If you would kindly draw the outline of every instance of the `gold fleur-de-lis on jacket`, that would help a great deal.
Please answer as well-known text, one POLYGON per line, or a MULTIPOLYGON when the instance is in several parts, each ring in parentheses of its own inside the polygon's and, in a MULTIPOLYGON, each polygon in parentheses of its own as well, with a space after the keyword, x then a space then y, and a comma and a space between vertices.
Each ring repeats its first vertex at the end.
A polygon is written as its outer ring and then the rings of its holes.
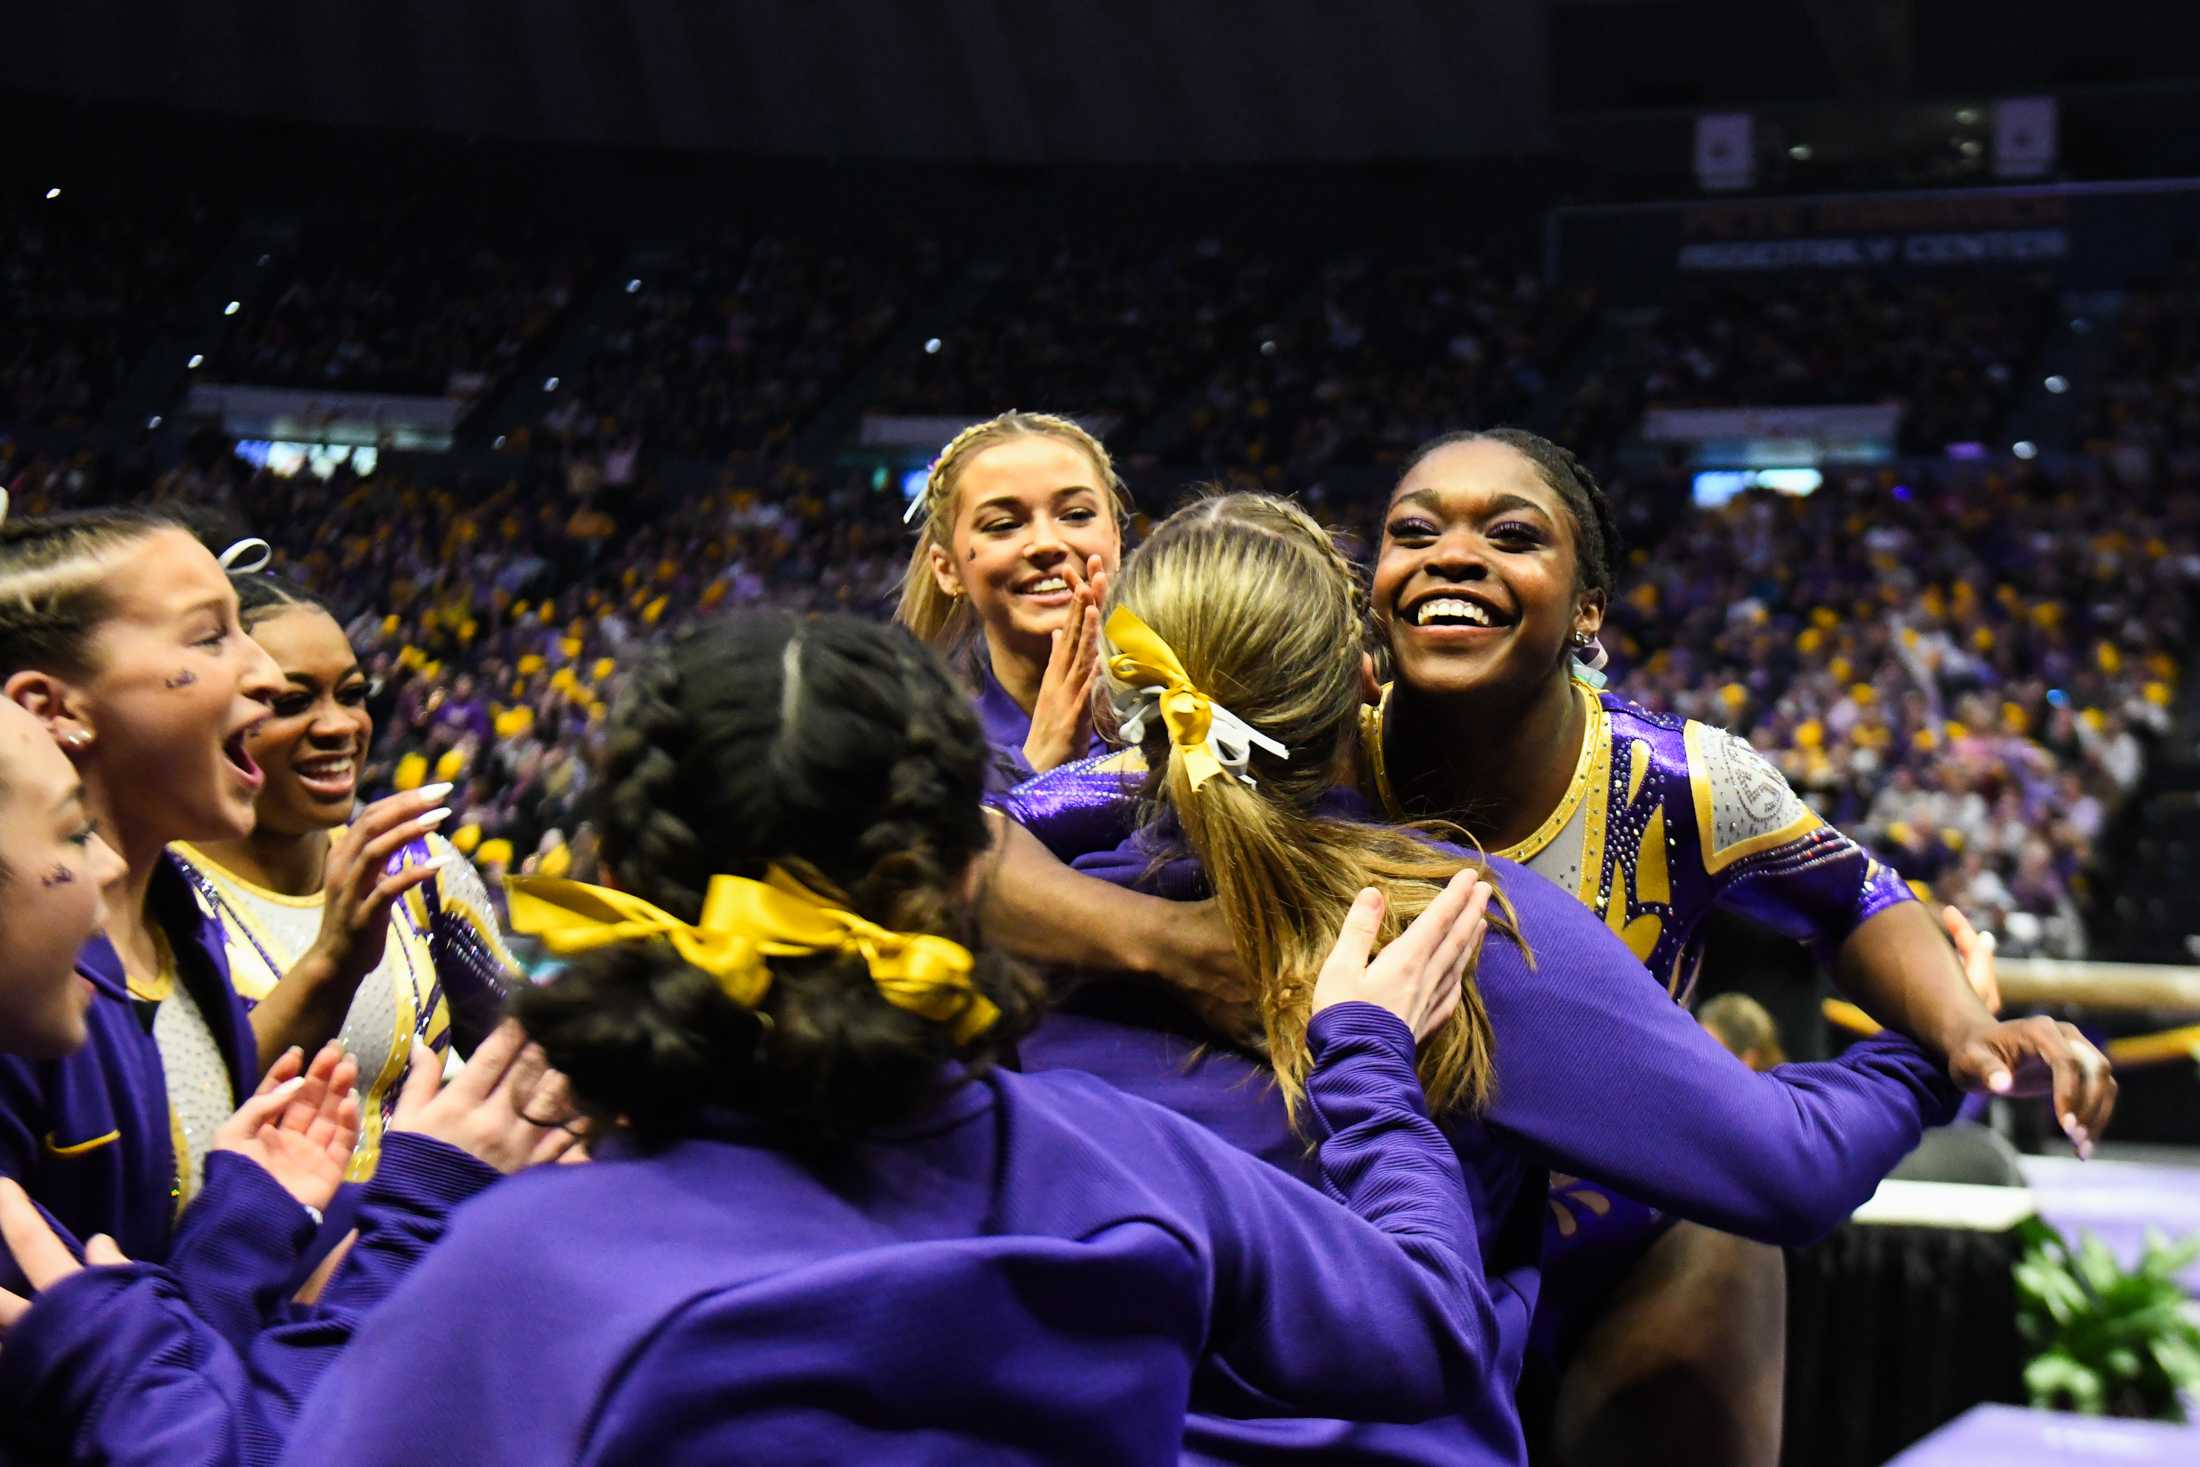
POLYGON ((1579 1208, 1598 1217, 1608 1216, 1612 1206, 1611 1199, 1593 1185, 1570 1175, 1553 1173, 1551 1177, 1548 1199, 1560 1238, 1572 1238, 1581 1225, 1574 1208, 1579 1208))

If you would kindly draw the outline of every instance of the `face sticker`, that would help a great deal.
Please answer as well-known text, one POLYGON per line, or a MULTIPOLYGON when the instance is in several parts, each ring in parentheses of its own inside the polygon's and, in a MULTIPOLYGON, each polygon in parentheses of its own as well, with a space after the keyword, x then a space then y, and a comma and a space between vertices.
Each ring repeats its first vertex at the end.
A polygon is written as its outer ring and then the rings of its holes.
POLYGON ((196 674, 189 670, 182 670, 166 678, 164 682, 165 687, 172 690, 186 688, 194 685, 198 681, 196 674))
POLYGON ((72 884, 78 879, 76 873, 66 866, 58 866, 41 878, 41 887, 50 888, 72 884))

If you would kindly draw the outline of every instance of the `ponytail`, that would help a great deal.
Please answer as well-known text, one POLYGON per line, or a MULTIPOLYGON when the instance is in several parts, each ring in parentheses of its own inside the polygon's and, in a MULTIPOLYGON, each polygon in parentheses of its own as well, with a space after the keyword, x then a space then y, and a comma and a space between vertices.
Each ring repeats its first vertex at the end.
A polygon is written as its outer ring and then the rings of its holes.
MULTIPOLYGON (((1395 940, 1460 869, 1473 869, 1490 878, 1482 861, 1448 854, 1417 834, 1314 816, 1262 796, 1233 778, 1212 778, 1194 792, 1182 761, 1169 752, 1162 796, 1207 876, 1231 930, 1240 962, 1256 977, 1255 1000, 1272 1065, 1294 1123, 1311 1063, 1306 1041, 1315 978, 1360 889, 1373 886, 1386 898, 1379 945, 1395 940)), ((1457 1011, 1421 1046, 1418 1066, 1431 1113, 1486 1107, 1494 1088, 1494 1033, 1470 966, 1457 1011)), ((1500 890, 1489 924, 1518 940, 1513 910, 1500 890)))
MULTIPOLYGON (((1248 754, 1247 779, 1213 774, 1194 788, 1191 770, 1162 729, 1149 727, 1142 744, 1158 799, 1201 864, 1232 932, 1239 960, 1255 979, 1255 999, 1278 1082, 1295 1119, 1309 1065, 1305 1040, 1315 978, 1360 889, 1373 885, 1387 898, 1379 941, 1394 940, 1455 874, 1484 864, 1431 843, 1431 837, 1458 835, 1450 829, 1397 830, 1314 813, 1357 734, 1362 608, 1355 573, 1317 523, 1289 502, 1260 495, 1230 494, 1198 502, 1164 522, 1125 564, 1109 600, 1134 611, 1169 647, 1191 681, 1253 729, 1287 747, 1287 760, 1255 747, 1248 754)), ((1432 1111, 1486 1105, 1493 1087, 1493 1034, 1470 967, 1459 1009, 1421 1048, 1420 1071, 1432 1111)), ((1489 925, 1519 940, 1512 910, 1500 891, 1489 925)), ((1111 666, 1111 693, 1129 693, 1111 666)))

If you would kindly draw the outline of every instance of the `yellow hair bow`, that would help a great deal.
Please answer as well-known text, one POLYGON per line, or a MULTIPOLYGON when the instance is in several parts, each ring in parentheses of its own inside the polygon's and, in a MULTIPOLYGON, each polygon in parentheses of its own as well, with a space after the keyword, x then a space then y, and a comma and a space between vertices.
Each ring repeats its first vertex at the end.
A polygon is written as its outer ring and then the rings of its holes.
POLYGON ((1118 707, 1121 738, 1133 746, 1142 740, 1146 717, 1157 706, 1172 744, 1184 762, 1193 790, 1225 769, 1250 787, 1256 782, 1246 772, 1251 747, 1256 744, 1282 761, 1290 758, 1286 747, 1254 730, 1196 686, 1169 645, 1129 607, 1118 605, 1110 614, 1104 628, 1108 639, 1118 650, 1108 663, 1110 676, 1142 694, 1127 707, 1118 707))
POLYGON ((774 865, 763 882, 725 874, 711 877, 699 921, 690 925, 632 894, 573 881, 538 877, 515 878, 507 882, 511 923, 516 932, 540 937, 549 950, 565 956, 629 940, 664 938, 690 964, 710 974, 733 1002, 754 1010, 768 992, 772 978, 766 959, 834 952, 860 955, 886 1001, 933 1021, 952 1021, 956 1041, 964 1043, 992 1026, 1000 1012, 972 983, 973 957, 963 945, 935 934, 894 932, 830 904, 774 865))

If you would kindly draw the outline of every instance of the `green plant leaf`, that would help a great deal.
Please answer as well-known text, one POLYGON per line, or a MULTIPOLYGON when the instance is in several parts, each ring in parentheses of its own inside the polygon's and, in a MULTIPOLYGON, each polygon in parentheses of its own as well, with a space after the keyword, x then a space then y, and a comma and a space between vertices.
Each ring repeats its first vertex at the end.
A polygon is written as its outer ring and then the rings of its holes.
POLYGON ((2099 1415, 2105 1410, 2105 1386, 2098 1373, 2066 1355, 2052 1352, 2035 1358, 2024 1370, 2024 1384, 2035 1408, 2059 1409, 2063 1400, 2068 1399, 2069 1408, 2084 1414, 2099 1415))
POLYGON ((2147 1240, 2140 1271, 2148 1277, 2169 1282, 2200 1258, 2200 1233, 2196 1233, 2179 1244, 2172 1245, 2158 1229, 2150 1227, 2147 1231, 2147 1240))
POLYGON ((2164 1336, 2150 1341, 2150 1349, 2154 1360, 2176 1389, 2186 1391, 2200 1391, 2200 1345, 2186 1339, 2173 1336, 2164 1336))
POLYGON ((2077 1263, 2077 1273, 2084 1286, 2097 1295, 2107 1294, 2126 1276, 2110 1252, 2097 1236, 2088 1231, 2082 1235, 2077 1263))
POLYGON ((2050 1226, 2020 1226, 2027 1250, 2013 1266, 2019 1330, 2038 1352, 2024 1370, 2027 1393, 2036 1406, 2183 1420, 2182 1392, 2200 1394, 2200 1303, 2186 1298, 2176 1276, 2200 1255, 2200 1235, 2174 1245, 2157 1231, 2149 1231, 2140 1263, 2127 1272, 2094 1234, 2082 1231, 2073 1249, 2050 1226))

